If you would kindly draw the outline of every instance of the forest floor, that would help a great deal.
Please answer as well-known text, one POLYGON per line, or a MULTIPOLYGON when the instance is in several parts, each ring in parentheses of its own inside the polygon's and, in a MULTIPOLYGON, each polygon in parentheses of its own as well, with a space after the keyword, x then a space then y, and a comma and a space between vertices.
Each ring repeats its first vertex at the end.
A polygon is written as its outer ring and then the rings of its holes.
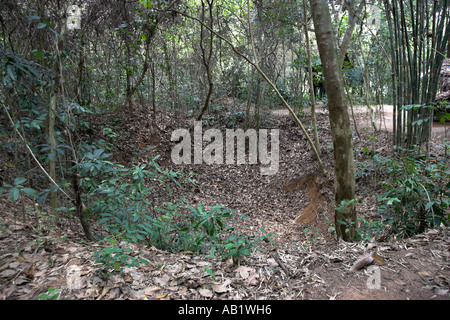
MULTIPOLYGON (((34 205, 25 200, 18 206, 10 201, 7 194, 0 195, 0 299, 36 299, 50 288, 59 289, 60 298, 111 300, 115 299, 182 300, 200 299, 227 300, 261 299, 282 300, 299 299, 332 300, 448 300, 450 285, 450 229, 443 227, 403 240, 387 237, 382 240, 363 241, 354 243, 338 242, 332 231, 334 205, 332 181, 325 179, 319 172, 313 153, 301 131, 284 110, 266 110, 261 128, 275 128, 280 130, 280 160, 278 174, 265 176, 260 174, 260 165, 174 165, 170 158, 171 150, 175 143, 169 140, 174 129, 190 127, 187 119, 161 112, 158 118, 159 133, 151 129, 148 111, 139 108, 133 112, 112 115, 120 118, 120 128, 128 141, 114 144, 114 156, 116 161, 126 164, 135 161, 140 163, 159 153, 158 163, 165 169, 181 170, 195 172, 195 186, 184 186, 174 189, 171 196, 161 190, 153 192, 153 200, 156 206, 183 196, 193 207, 200 202, 207 206, 223 205, 247 216, 246 227, 255 230, 262 228, 272 235, 273 244, 269 242, 251 255, 243 258, 238 266, 228 259, 215 259, 186 252, 165 252, 152 247, 129 245, 133 256, 146 259, 150 263, 124 269, 122 273, 114 272, 106 279, 97 273, 99 265, 94 263, 92 253, 109 245, 104 242, 89 243, 83 239, 82 230, 73 222, 51 229, 45 210, 40 208, 40 214, 35 215, 34 205), (351 267, 365 254, 373 257, 372 268, 366 266, 351 272, 351 267), (156 148, 145 151, 150 145, 156 148)), ((367 120, 367 112, 362 108, 356 114, 362 139, 354 138, 355 159, 362 167, 369 166, 370 159, 363 150, 367 148, 381 155, 388 155, 391 142, 389 130, 374 131, 367 120)), ((377 220, 377 199, 380 188, 379 182, 372 173, 357 177, 357 195, 362 201, 357 207, 359 216, 377 220)), ((322 160, 327 171, 333 172, 332 142, 326 109, 321 108, 318 119, 322 160)), ((229 128, 231 124, 243 128, 243 116, 234 117, 228 100, 223 100, 224 110, 205 116, 204 127, 229 128)), ((96 136, 107 139, 101 129, 108 124, 108 117, 88 119, 96 136)), ((433 135, 431 153, 440 158, 443 153, 441 130, 433 135)), ((12 169, 3 173, 4 182, 14 178, 12 169)), ((2 152, 1 163, 11 163, 11 155, 2 152)))

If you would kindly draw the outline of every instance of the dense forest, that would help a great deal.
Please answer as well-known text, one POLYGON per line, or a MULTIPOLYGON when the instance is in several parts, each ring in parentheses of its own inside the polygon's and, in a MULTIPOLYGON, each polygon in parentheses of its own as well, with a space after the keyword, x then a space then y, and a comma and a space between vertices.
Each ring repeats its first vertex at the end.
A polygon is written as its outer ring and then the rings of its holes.
POLYGON ((333 299, 449 299, 450 183, 448 124, 450 120, 450 3, 446 0, 282 0, 160 0, 84 1, 54 0, 19 1, 1 0, 0 5, 0 258, 0 299, 148 299, 152 300, 333 299))

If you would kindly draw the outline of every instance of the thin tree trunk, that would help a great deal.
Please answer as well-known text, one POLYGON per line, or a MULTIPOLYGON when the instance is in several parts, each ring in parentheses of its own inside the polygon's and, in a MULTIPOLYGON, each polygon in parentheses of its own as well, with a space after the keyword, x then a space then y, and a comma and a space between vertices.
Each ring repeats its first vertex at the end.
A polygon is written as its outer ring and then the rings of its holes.
POLYGON ((337 55, 336 43, 327 0, 310 0, 311 8, 313 17, 317 43, 323 67, 326 84, 326 88, 329 105, 329 113, 334 149, 334 171, 335 179, 334 183, 335 195, 335 224, 337 236, 346 241, 351 241, 355 239, 356 235, 356 210, 354 202, 355 198, 355 184, 352 142, 350 121, 347 107, 345 102, 343 82, 337 55))
POLYGON ((248 93, 246 109, 245 127, 246 131, 249 127, 250 123, 250 111, 251 105, 253 98, 253 84, 255 72, 253 68, 251 72, 251 77, 250 82, 248 88, 248 93))
POLYGON ((83 86, 83 80, 84 60, 85 60, 84 53, 84 44, 85 46, 84 39, 84 33, 82 33, 80 37, 80 54, 78 66, 78 82, 76 86, 75 87, 75 94, 77 101, 79 105, 82 105, 82 98, 84 93, 83 86))
MULTIPOLYGON (((127 78, 126 99, 125 106, 128 106, 131 110, 132 104, 132 96, 133 96, 144 79, 148 69, 149 65, 149 55, 150 45, 155 33, 157 27, 159 22, 166 14, 175 4, 179 0, 174 0, 166 6, 158 15, 152 17, 148 17, 145 25, 143 29, 146 31, 146 35, 145 50, 144 60, 142 70, 138 78, 133 86, 131 84, 130 75, 127 70, 127 78)), ((129 55, 129 45, 127 41, 127 51, 129 55)))
POLYGON ((351 1, 346 1, 348 5, 348 16, 349 14, 348 23, 348 27, 344 35, 338 55, 338 62, 341 69, 345 59, 346 52, 350 44, 353 32, 356 26, 357 14, 362 11, 365 1, 363 0, 361 1, 358 10, 355 9, 355 0, 349 0, 351 1))
MULTIPOLYGON (((62 65, 60 60, 61 58, 61 53, 63 49, 65 36, 66 26, 64 22, 60 18, 61 26, 60 37, 55 39, 55 46, 58 53, 54 66, 54 72, 55 80, 52 92, 51 91, 50 97, 48 115, 48 136, 50 148, 49 151, 49 176, 55 181, 57 180, 56 175, 56 160, 57 156, 56 147, 57 146, 55 134, 55 123, 57 108, 57 98, 60 94, 61 85, 60 68, 62 65)), ((57 220, 56 210, 57 206, 57 191, 53 186, 50 195, 52 216, 54 220, 57 220)))
POLYGON ((155 128, 156 124, 156 80, 155 65, 155 61, 152 61, 151 64, 151 72, 152 92, 152 108, 153 110, 152 115, 152 119, 153 125, 155 128))
POLYGON ((363 81, 365 89, 365 100, 368 110, 369 108, 370 120, 373 128, 375 132, 378 132, 378 128, 376 124, 375 117, 375 112, 373 108, 370 103, 370 99, 369 94, 370 91, 369 76, 367 69, 367 65, 362 48, 362 44, 359 38, 360 50, 360 54, 364 65, 361 65, 358 59, 356 59, 357 62, 361 70, 364 70, 362 74, 363 78, 363 81))
POLYGON ((80 221, 80 223, 87 239, 91 241, 95 241, 95 237, 93 235, 88 222, 86 218, 86 209, 81 199, 81 192, 79 186, 79 182, 80 178, 79 178, 78 174, 74 173, 72 175, 72 185, 74 189, 75 195, 76 214, 80 221))
MULTIPOLYGON (((49 173, 52 179, 56 181, 56 150, 55 125, 55 118, 57 98, 57 88, 58 84, 55 80, 55 89, 51 96, 49 105, 48 122, 48 134, 49 144, 51 148, 49 150, 49 173)), ((53 219, 57 219, 56 213, 57 203, 57 192, 53 186, 50 192, 51 209, 53 219)), ((58 76, 54 78, 56 80, 59 78, 58 76)))
POLYGON ((423 107, 416 109, 408 108, 408 110, 402 109, 405 105, 428 105, 434 101, 437 90, 438 73, 443 59, 443 53, 446 48, 450 34, 450 28, 448 0, 424 1, 415 1, 411 0, 406 4, 402 1, 396 0, 390 1, 384 0, 385 9, 391 40, 393 85, 394 90, 394 145, 401 148, 406 141, 406 148, 410 149, 425 142, 427 149, 431 131, 430 111, 423 107), (422 125, 412 125, 422 119, 422 125))
MULTIPOLYGON (((202 59, 206 72, 208 84, 208 89, 203 108, 202 109, 196 120, 199 121, 202 119, 204 113, 208 110, 209 106, 210 99, 213 91, 213 86, 211 66, 211 62, 213 47, 213 32, 210 31, 209 50, 208 54, 206 54, 205 49, 203 44, 204 40, 204 28, 202 23, 201 27, 200 42, 200 46, 202 54, 202 59)), ((208 1, 209 14, 209 26, 212 31, 213 25, 213 13, 212 15, 213 0, 208 1)), ((202 22, 205 18, 205 5, 203 0, 202 2, 202 22)))
POLYGON ((361 140, 361 138, 357 124, 354 112, 354 108, 350 93, 346 84, 345 79, 343 79, 344 84, 344 88, 345 88, 348 99, 350 104, 352 116, 353 121, 354 125, 355 131, 359 139, 361 140))
MULTIPOLYGON (((305 128, 300 120, 292 108, 283 97, 277 88, 274 84, 260 68, 256 59, 254 63, 246 56, 238 50, 236 48, 231 42, 219 33, 214 31, 210 29, 216 36, 228 44, 231 48, 238 56, 242 58, 255 68, 262 77, 269 85, 283 104, 289 111, 295 121, 299 126, 306 138, 313 151, 319 166, 319 169, 325 177, 329 177, 328 173, 325 169, 321 160, 320 156, 317 151, 314 144, 305 128)), ((179 14, 194 20, 202 24, 204 23, 196 18, 189 15, 184 12, 173 10, 175 12, 179 14)), ((254 52, 254 45, 252 40, 252 46, 254 52)), ((251 33, 250 31, 251 39, 252 37, 251 33)), ((209 29, 206 25, 205 27, 209 29)))
POLYGON ((306 0, 303 0, 303 12, 304 20, 303 22, 305 37, 307 55, 308 75, 311 103, 311 115, 313 130, 313 137, 315 146, 318 153, 320 154, 320 146, 317 128, 316 110, 315 105, 315 95, 314 90, 313 73, 311 61, 311 54, 310 47, 308 30, 307 25, 307 13, 306 0))
POLYGON ((260 127, 260 112, 264 94, 264 88, 261 77, 258 73, 257 79, 257 83, 256 85, 257 87, 256 92, 255 111, 254 109, 255 115, 255 129, 258 131, 260 127))

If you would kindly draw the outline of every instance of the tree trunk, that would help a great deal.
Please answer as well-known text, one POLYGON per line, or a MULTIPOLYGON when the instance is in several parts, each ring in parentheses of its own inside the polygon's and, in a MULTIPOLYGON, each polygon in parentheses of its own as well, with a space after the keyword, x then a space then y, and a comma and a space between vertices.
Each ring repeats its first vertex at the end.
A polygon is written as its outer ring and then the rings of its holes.
MULTIPOLYGON (((60 77, 62 70, 59 69, 62 67, 61 58, 61 52, 63 51, 65 36, 66 26, 64 22, 61 22, 61 26, 60 37, 55 39, 55 44, 57 55, 53 70, 55 79, 54 85, 50 97, 48 113, 48 126, 47 130, 50 148, 49 153, 49 173, 51 178, 55 181, 57 180, 56 175, 56 160, 57 154, 56 149, 57 143, 55 133, 55 122, 57 110, 57 99, 61 92, 61 77, 60 77)), ((52 186, 50 194, 52 218, 56 221, 57 219, 56 211, 57 205, 57 190, 52 186)))
POLYGON ((251 72, 251 78, 248 87, 248 95, 246 109, 245 126, 245 130, 247 130, 249 128, 250 124, 250 110, 253 97, 253 84, 255 72, 253 68, 251 72))
POLYGON ((427 149, 431 133, 431 121, 426 121, 429 117, 428 110, 421 108, 415 110, 405 106, 418 105, 428 105, 434 102, 437 90, 438 74, 444 56, 441 54, 445 51, 450 34, 450 17, 449 4, 447 0, 428 2, 430 1, 416 1, 414 6, 412 0, 408 6, 403 1, 395 0, 391 1, 385 0, 384 4, 391 42, 392 74, 394 93, 393 91, 394 117, 394 145, 397 151, 415 148, 415 145, 422 145, 425 141, 427 149), (423 120, 422 125, 411 125, 418 120, 423 120))
POLYGON ((255 116, 255 129, 258 131, 260 127, 260 112, 263 99, 264 95, 264 89, 261 77, 258 73, 257 77, 257 81, 256 86, 257 86, 256 91, 255 111, 254 109, 255 116))
POLYGON ((85 58, 84 53, 84 44, 85 46, 84 39, 84 34, 82 33, 80 37, 80 54, 78 66, 78 82, 76 86, 75 87, 75 94, 78 104, 81 105, 83 104, 84 94, 84 90, 82 89, 84 85, 83 82, 83 74, 85 58))
POLYGON ((87 239, 91 241, 95 241, 95 238, 90 228, 86 215, 86 209, 81 199, 81 193, 79 185, 80 181, 80 179, 77 173, 73 173, 72 176, 72 185, 74 189, 76 200, 75 198, 76 212, 77 217, 78 216, 79 220, 84 232, 87 239))
POLYGON ((350 44, 352 35, 356 25, 357 15, 358 13, 362 12, 365 1, 361 1, 361 2, 357 11, 355 7, 355 0, 347 1, 348 9, 348 27, 344 35, 339 52, 338 56, 338 60, 340 68, 342 68, 344 63, 345 57, 346 52, 350 44))
MULTIPOLYGON (((159 14, 148 18, 144 27, 145 37, 145 51, 143 65, 140 75, 133 86, 131 83, 130 75, 127 67, 127 79, 126 98, 125 107, 128 106, 129 110, 132 110, 132 96, 133 96, 144 79, 148 69, 149 65, 149 55, 150 45, 155 33, 157 27, 159 22, 174 5, 178 0, 174 0, 166 6, 159 14)), ((129 52, 129 43, 126 41, 128 57, 130 57, 129 52)), ((128 66, 131 67, 130 61, 128 59, 128 66)), ((126 35, 126 40, 128 39, 126 35)))
POLYGON ((313 129, 313 136, 316 149, 320 155, 320 145, 318 135, 316 115, 315 102, 314 84, 313 77, 313 73, 311 61, 311 54, 309 41, 309 37, 307 25, 307 13, 306 0, 303 0, 304 21, 303 22, 305 35, 306 49, 307 55, 308 75, 309 75, 308 79, 310 91, 311 105, 311 117, 313 129))
POLYGON ((355 239, 356 233, 355 225, 356 219, 356 211, 354 202, 355 196, 355 185, 353 155, 351 136, 351 130, 350 121, 344 95, 344 90, 342 77, 338 61, 336 43, 327 0, 310 0, 311 7, 314 23, 317 43, 323 67, 326 84, 326 88, 329 104, 329 113, 334 149, 334 169, 335 179, 334 183, 335 193, 335 225, 338 238, 341 238, 346 241, 351 241, 355 239))
POLYGON ((448 41, 447 46, 447 58, 450 58, 450 41, 448 41))
MULTIPOLYGON (((52 179, 56 181, 56 149, 55 126, 55 117, 57 100, 58 86, 59 86, 58 82, 59 76, 56 76, 55 86, 52 95, 50 99, 48 115, 48 134, 49 144, 51 148, 49 150, 49 173, 52 179)), ((57 206, 57 192, 55 188, 51 186, 50 196, 51 204, 51 214, 53 219, 57 220, 56 210, 57 206)))
POLYGON ((152 94, 152 107, 153 109, 152 116, 153 125, 155 128, 156 124, 156 80, 155 65, 155 61, 152 61, 151 64, 151 68, 152 94))
MULTIPOLYGON (((209 50, 207 55, 204 45, 204 28, 202 23, 201 27, 200 42, 200 47, 202 55, 202 60, 205 68, 208 84, 208 89, 203 108, 202 109, 196 120, 199 121, 202 119, 204 113, 208 110, 211 97, 213 90, 213 86, 211 66, 211 61, 213 49, 213 32, 210 31, 209 46, 209 50)), ((213 2, 212 0, 208 1, 209 17, 209 26, 212 31, 213 25, 213 16, 212 12, 213 2)), ((205 4, 202 0, 202 21, 205 21, 205 4)))

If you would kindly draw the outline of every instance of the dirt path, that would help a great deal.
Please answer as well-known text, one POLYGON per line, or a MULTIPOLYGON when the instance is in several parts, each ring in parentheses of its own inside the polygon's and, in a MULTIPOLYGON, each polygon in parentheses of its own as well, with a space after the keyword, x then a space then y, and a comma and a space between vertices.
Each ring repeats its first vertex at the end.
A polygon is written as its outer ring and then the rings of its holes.
MULTIPOLYGON (((375 118, 376 124, 380 130, 388 132, 393 132, 393 105, 385 105, 380 108, 377 108, 375 118)), ((372 127, 370 120, 370 115, 367 106, 354 106, 354 113, 358 120, 358 129, 368 128, 372 127), (364 115, 366 116, 361 119, 360 117, 364 115)), ((435 121, 433 123, 432 134, 438 134, 444 136, 447 129, 447 135, 450 136, 450 129, 449 125, 445 125, 435 121)), ((289 111, 286 109, 279 109, 271 111, 274 116, 289 116, 289 111)), ((316 107, 316 109, 318 114, 328 114, 328 111, 321 102, 316 107)), ((310 113, 310 108, 305 108, 304 111, 308 116, 310 113)))

